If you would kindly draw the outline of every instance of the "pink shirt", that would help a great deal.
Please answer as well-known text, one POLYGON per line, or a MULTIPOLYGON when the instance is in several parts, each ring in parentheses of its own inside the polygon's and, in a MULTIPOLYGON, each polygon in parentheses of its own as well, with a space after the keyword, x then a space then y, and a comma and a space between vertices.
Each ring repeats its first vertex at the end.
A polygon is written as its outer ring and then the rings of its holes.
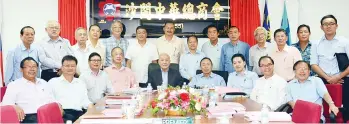
POLYGON ((278 51, 280 50, 276 47, 273 51, 272 49, 268 55, 273 58, 274 62, 274 72, 283 78, 287 81, 288 81, 292 80, 295 76, 295 74, 293 70, 293 66, 298 60, 302 60, 302 57, 299 51, 295 47, 286 45, 282 51, 278 51))
POLYGON ((105 68, 104 70, 108 75, 111 81, 115 92, 122 92, 122 90, 130 88, 136 87, 138 86, 138 82, 137 84, 136 81, 135 75, 132 71, 132 70, 126 67, 122 67, 119 69, 118 70, 114 64, 109 67, 105 68))

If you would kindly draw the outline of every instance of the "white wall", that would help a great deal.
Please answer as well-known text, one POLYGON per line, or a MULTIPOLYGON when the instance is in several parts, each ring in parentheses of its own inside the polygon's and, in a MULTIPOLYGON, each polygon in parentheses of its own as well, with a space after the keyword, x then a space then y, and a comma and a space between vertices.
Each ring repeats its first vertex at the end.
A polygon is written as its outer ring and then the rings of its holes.
MULTIPOLYGON (((293 43, 298 42, 296 31, 297 33, 297 27, 302 24, 306 24, 310 26, 311 30, 311 35, 310 40, 317 40, 323 36, 323 32, 320 28, 320 21, 322 17, 328 14, 333 14, 337 18, 339 26, 337 32, 338 35, 346 36, 344 37, 349 38, 349 22, 349 17, 347 12, 349 12, 349 0, 286 0, 287 12, 290 25, 291 33, 291 39, 293 43)), ((271 28, 272 33, 277 29, 281 27, 282 13, 283 15, 284 0, 267 0, 268 4, 269 15, 271 28)), ((263 19, 264 6, 266 0, 259 0, 259 6, 261 15, 261 22, 263 19)))
POLYGON ((3 18, 2 33, 3 49, 3 53, 4 67, 6 68, 6 61, 7 52, 12 49, 17 45, 22 42, 20 39, 20 32, 21 28, 28 25, 33 27, 36 33, 34 42, 40 42, 43 37, 47 35, 45 32, 46 21, 51 20, 58 20, 58 0, 3 0, 3 18))
MULTIPOLYGON (((2 31, 3 45, 3 50, 4 60, 6 59, 7 51, 13 48, 20 43, 19 30, 24 26, 29 25, 34 27, 36 31, 35 42, 39 42, 46 34, 44 29, 45 25, 48 20, 58 20, 58 0, 3 0, 3 27, 2 31)), ((297 41, 296 32, 298 25, 302 24, 306 24, 310 25, 312 34, 311 36, 311 40, 316 40, 323 36, 323 33, 320 28, 320 20, 324 15, 329 14, 333 14, 337 17, 339 26, 338 30, 338 34, 349 38, 349 17, 347 13, 349 10, 349 0, 287 0, 287 7, 289 20, 291 28, 292 41, 295 42, 297 41)), ((283 0, 268 0, 268 5, 271 24, 271 28, 272 32, 277 29, 281 27, 281 21, 283 10, 283 0)), ((263 15, 264 8, 264 4, 265 0, 259 0, 259 4, 261 15, 263 15)), ((200 45, 204 41, 200 39, 200 45)))

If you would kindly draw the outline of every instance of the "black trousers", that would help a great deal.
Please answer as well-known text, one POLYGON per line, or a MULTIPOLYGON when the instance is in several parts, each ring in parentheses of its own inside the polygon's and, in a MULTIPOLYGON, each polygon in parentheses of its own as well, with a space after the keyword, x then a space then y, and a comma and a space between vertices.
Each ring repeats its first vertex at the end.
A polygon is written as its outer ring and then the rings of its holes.
POLYGON ((146 88, 148 84, 146 83, 139 83, 139 87, 144 88, 146 88))
POLYGON ((55 77, 59 77, 60 76, 56 73, 58 72, 55 72, 51 69, 47 69, 49 70, 42 70, 41 74, 41 78, 48 82, 49 80, 55 77))
POLYGON ((70 109, 64 109, 64 113, 63 118, 65 123, 69 120, 70 120, 74 123, 78 118, 84 114, 84 113, 85 112, 76 110, 70 109))
POLYGON ((34 114, 26 114, 25 118, 24 119, 21 123, 38 123, 37 118, 37 114, 36 113, 34 114))
MULTIPOLYGON (((343 112, 343 116, 344 120, 349 120, 349 77, 345 77, 344 79, 343 77, 344 83, 342 85, 342 100, 343 108, 344 108, 347 110, 343 112)), ((329 83, 325 80, 327 79, 321 78, 325 84, 327 84, 329 83)))

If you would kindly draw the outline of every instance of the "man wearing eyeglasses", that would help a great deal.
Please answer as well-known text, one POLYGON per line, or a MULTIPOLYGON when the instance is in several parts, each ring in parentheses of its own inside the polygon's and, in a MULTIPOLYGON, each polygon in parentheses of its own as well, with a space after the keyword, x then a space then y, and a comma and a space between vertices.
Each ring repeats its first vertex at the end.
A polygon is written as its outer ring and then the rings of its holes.
POLYGON ((87 71, 89 70, 88 59, 89 55, 93 52, 96 52, 96 50, 91 47, 87 47, 86 42, 88 38, 86 29, 80 27, 75 30, 75 38, 77 42, 78 43, 73 46, 72 47, 73 51, 75 56, 79 62, 77 70, 77 74, 80 75, 82 72, 87 71))
MULTIPOLYGON (((41 76, 41 78, 47 81, 54 77, 59 77, 58 72, 61 67, 61 63, 60 62, 64 56, 69 55, 73 55, 73 53, 69 40, 61 37, 59 36, 60 30, 60 25, 57 21, 50 20, 47 24, 45 29, 48 35, 48 37, 43 39, 41 46, 41 48, 43 52, 43 54, 38 54, 41 56, 45 56, 41 58, 51 59, 54 60, 50 63, 42 63, 41 66, 42 71, 41 76)), ((42 61, 44 60, 39 60, 42 61)))
MULTIPOLYGON (((336 31, 338 27, 337 20, 334 15, 327 15, 322 18, 320 22, 321 24, 321 28, 325 34, 319 41, 314 43, 311 48, 311 56, 310 63, 313 70, 325 83, 334 84, 342 84, 343 90, 343 104, 344 108, 348 108, 349 106, 349 67, 342 71, 339 69, 338 62, 336 58, 335 53, 346 53, 347 56, 349 56, 349 40, 341 36, 336 35, 336 31)), ((343 117, 347 117, 344 119, 348 120, 349 114, 344 113, 343 117)))
POLYGON ((259 65, 260 69, 264 75, 264 76, 256 80, 255 85, 255 86, 252 90, 250 97, 253 100, 261 104, 264 104, 268 106, 270 110, 274 111, 275 110, 283 104, 286 103, 286 87, 287 83, 285 79, 274 73, 274 61, 271 57, 267 56, 262 56, 259 60, 259 65))
POLYGON ((86 85, 86 87, 88 91, 88 96, 90 101, 94 103, 95 103, 99 100, 104 97, 105 94, 113 94, 114 92, 111 82, 108 75, 105 71, 101 70, 100 71, 101 63, 101 57, 98 53, 94 52, 90 54, 88 58, 88 66, 89 66, 88 70, 84 71, 79 77, 86 85))

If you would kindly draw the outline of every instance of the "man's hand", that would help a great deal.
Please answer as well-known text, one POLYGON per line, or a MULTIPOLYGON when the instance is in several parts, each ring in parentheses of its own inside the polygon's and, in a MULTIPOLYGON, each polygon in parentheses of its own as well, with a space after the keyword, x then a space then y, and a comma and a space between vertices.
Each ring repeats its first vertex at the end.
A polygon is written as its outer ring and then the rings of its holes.
POLYGON ((340 75, 333 75, 335 76, 330 76, 328 80, 327 78, 327 82, 331 84, 335 84, 342 83, 345 81, 343 80, 338 76, 340 75))
POLYGON ((338 106, 337 108, 334 104, 330 104, 329 107, 329 111, 332 112, 337 116, 337 115, 339 111, 338 106))
POLYGON ((22 108, 16 105, 13 105, 13 107, 14 107, 16 112, 18 116, 19 121, 23 121, 25 117, 25 114, 22 108))

